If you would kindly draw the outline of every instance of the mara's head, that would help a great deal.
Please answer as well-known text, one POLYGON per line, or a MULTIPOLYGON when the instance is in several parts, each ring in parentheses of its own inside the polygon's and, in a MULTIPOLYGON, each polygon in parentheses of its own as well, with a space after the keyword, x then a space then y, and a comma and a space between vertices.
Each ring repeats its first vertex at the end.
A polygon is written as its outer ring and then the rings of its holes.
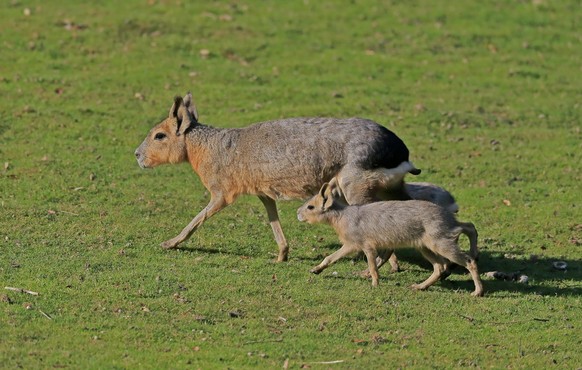
POLYGON ((168 117, 151 129, 147 136, 135 152, 135 156, 141 168, 151 168, 162 164, 171 163, 179 163, 187 160, 185 134, 190 129, 198 124, 198 115, 195 107, 192 101, 192 96, 189 92, 184 98, 176 97, 169 113, 168 117))
POLYGON ((335 178, 328 183, 323 184, 323 185, 319 192, 310 199, 297 210, 297 216, 299 221, 303 222, 305 221, 311 224, 321 222, 322 220, 322 216, 330 210, 344 205, 341 199, 341 193, 335 178))

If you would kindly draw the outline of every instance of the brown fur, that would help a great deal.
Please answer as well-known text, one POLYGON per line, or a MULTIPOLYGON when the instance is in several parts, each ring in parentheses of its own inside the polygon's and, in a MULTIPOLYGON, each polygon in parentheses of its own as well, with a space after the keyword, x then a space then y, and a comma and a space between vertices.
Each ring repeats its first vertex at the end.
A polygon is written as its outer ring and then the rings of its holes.
POLYGON ((207 219, 235 201, 238 196, 246 194, 258 196, 265 206, 279 249, 278 261, 285 261, 288 257, 288 247, 279 220, 275 201, 281 199, 305 199, 317 193, 322 184, 335 177, 344 184, 343 193, 349 204, 358 204, 383 199, 408 199, 404 186, 403 177, 409 172, 415 174, 421 173, 408 160, 408 150, 403 142, 392 132, 372 121, 364 119, 296 118, 258 123, 241 129, 219 129, 200 124, 190 93, 184 98, 176 97, 167 118, 153 128, 134 154, 142 168, 149 168, 168 163, 189 162, 211 194, 210 203, 174 238, 162 243, 163 248, 173 248, 185 240, 207 219))
POLYGON ((471 229, 475 232, 468 232, 471 242, 471 249, 476 248, 477 234, 472 224, 458 222, 451 212, 430 202, 417 200, 377 202, 358 206, 348 206, 341 202, 337 192, 337 185, 334 180, 329 184, 324 184, 319 193, 306 202, 298 211, 298 220, 313 223, 327 223, 333 227, 343 245, 340 249, 324 259, 321 263, 310 271, 317 274, 339 259, 354 252, 363 251, 367 259, 373 286, 378 285, 379 279, 377 265, 377 259, 380 251, 388 251, 389 255, 394 249, 409 246, 419 249, 422 254, 433 266, 433 274, 422 283, 413 285, 414 289, 425 290, 446 274, 446 266, 450 261, 468 269, 475 284, 474 296, 483 296, 483 288, 474 258, 461 251, 457 244, 459 235, 471 229))

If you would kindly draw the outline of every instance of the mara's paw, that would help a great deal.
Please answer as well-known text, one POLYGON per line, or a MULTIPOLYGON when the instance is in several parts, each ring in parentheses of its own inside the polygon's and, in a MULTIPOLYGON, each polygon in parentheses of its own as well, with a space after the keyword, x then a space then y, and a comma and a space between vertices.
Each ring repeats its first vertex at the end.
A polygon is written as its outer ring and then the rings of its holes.
POLYGON ((288 257, 287 255, 281 256, 281 255, 277 257, 276 262, 278 263, 282 262, 286 262, 288 261, 288 257))
POLYGON ((163 249, 171 249, 176 247, 179 243, 175 242, 173 239, 169 240, 168 240, 160 244, 163 249))
POLYGON ((482 290, 476 290, 470 294, 473 296, 476 297, 483 297, 484 293, 484 291, 482 290))
POLYGON ((367 279, 371 278, 371 275, 369 270, 367 269, 359 272, 355 272, 354 274, 362 278, 367 279))

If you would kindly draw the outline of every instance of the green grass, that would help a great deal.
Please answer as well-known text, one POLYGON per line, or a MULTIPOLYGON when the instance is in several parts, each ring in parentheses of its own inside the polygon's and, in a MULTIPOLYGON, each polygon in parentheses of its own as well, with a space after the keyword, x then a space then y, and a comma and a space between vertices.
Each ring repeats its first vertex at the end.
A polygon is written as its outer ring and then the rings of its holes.
POLYGON ((14 1, 0 6, 0 284, 40 292, 39 297, 3 290, 0 294, 0 365, 6 368, 282 368, 287 358, 289 368, 579 368, 582 363, 582 250, 581 170, 582 14, 579 1, 270 1, 193 2, 179 1, 98 1, 84 6, 75 1, 14 1), (359 116, 374 119, 392 129, 408 144, 413 162, 424 172, 413 180, 434 182, 452 191, 461 207, 459 218, 476 223, 480 236, 480 271, 521 271, 529 277, 529 285, 485 279, 486 297, 471 298, 472 282, 462 270, 425 292, 413 292, 407 287, 428 277, 427 265, 413 250, 399 253, 404 272, 390 275, 383 269, 379 288, 352 274, 366 267, 363 259, 343 260, 319 276, 309 275, 309 269, 338 247, 334 233, 327 227, 301 224, 294 218, 299 202, 280 203, 281 220, 291 247, 290 263, 275 264, 276 247, 261 203, 247 196, 206 223, 180 250, 163 251, 158 243, 175 236, 208 201, 208 195, 189 166, 169 166, 143 172, 132 155, 148 130, 166 114, 174 96, 192 90, 202 121, 220 127, 242 127, 257 121, 296 116, 359 116), (556 259, 568 262, 566 273, 551 268, 556 259))

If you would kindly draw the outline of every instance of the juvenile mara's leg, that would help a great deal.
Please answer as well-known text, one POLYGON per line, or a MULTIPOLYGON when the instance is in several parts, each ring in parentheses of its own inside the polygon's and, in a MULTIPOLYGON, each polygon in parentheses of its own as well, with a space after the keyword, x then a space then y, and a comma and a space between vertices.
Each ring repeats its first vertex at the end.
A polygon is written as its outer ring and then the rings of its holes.
MULTIPOLYGON (((390 251, 390 255, 389 256, 388 261, 391 266, 391 271, 392 273, 399 272, 400 270, 398 262, 398 260, 395 253, 392 252, 394 251, 390 251)), ((381 264, 383 265, 385 262, 385 261, 381 264)), ((378 267, 379 268, 381 265, 378 266, 378 267)))
MULTIPOLYGON (((378 256, 376 259, 376 265, 378 269, 382 266, 388 261, 391 266, 391 273, 399 272, 399 267, 397 261, 396 255, 394 254, 392 249, 383 249, 378 252, 378 256)), ((369 268, 368 268, 361 272, 360 271, 360 276, 367 278, 371 277, 369 268)))
POLYGON ((189 238, 203 222, 227 206, 228 204, 222 196, 218 196, 213 194, 209 203, 182 231, 179 235, 161 244, 162 248, 167 249, 175 248, 178 245, 189 238))
POLYGON ((444 258, 443 259, 444 263, 442 267, 442 269, 443 271, 441 275, 440 280, 446 280, 451 274, 451 267, 457 266, 449 261, 444 258))
POLYGON ((479 275, 477 265, 475 259, 471 257, 467 254, 461 251, 455 241, 451 240, 446 244, 439 246, 439 253, 450 261, 466 268, 470 273, 475 285, 475 289, 472 295, 475 296, 483 296, 484 292, 483 286, 479 275))
POLYGON ((275 200, 271 198, 264 196, 259 196, 260 201, 261 200, 267 211, 269 221, 273 231, 275 239, 278 245, 279 249, 279 254, 276 262, 282 262, 288 260, 288 256, 289 248, 283 232, 280 223, 275 200))
POLYGON ((421 254, 433 265, 433 273, 423 282, 419 284, 414 284, 410 287, 417 290, 424 290, 433 285, 436 281, 440 279, 444 271, 444 265, 446 261, 441 257, 425 247, 421 247, 420 250, 421 254))
POLYGON ((470 242, 470 250, 469 254, 473 259, 478 260, 479 254, 478 245, 478 234, 476 229, 473 223, 469 222, 465 223, 466 222, 459 222, 459 226, 462 228, 462 232, 469 238, 470 242))
POLYGON ((340 249, 328 256, 324 258, 322 262, 311 270, 309 271, 315 274, 319 274, 326 268, 340 259, 353 252, 357 249, 352 246, 348 244, 344 244, 340 249))
POLYGON ((378 256, 378 254, 375 248, 371 247, 364 247, 364 249, 363 250, 366 256, 368 264, 368 269, 369 269, 372 280, 372 286, 378 286, 379 281, 379 277, 378 270, 376 263, 376 259, 378 256))

